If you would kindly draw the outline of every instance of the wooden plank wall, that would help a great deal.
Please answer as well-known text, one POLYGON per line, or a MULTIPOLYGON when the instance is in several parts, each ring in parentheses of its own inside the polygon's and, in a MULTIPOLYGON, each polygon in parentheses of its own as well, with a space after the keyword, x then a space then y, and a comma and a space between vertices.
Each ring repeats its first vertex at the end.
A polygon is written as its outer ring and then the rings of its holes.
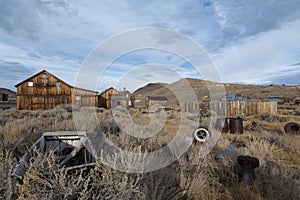
POLYGON ((200 110, 198 110, 200 107, 199 103, 187 102, 189 103, 183 103, 183 109, 182 107, 183 112, 194 113, 198 112, 200 110))
POLYGON ((90 91, 82 89, 76 88, 72 88, 72 95, 73 105, 75 105, 81 107, 96 107, 97 105, 97 92, 90 91), (77 99, 76 97, 77 95, 77 99))
POLYGON ((111 95, 116 94, 118 94, 118 91, 113 88, 110 88, 110 89, 106 91, 102 94, 98 96, 98 107, 102 107, 107 109, 111 109, 112 107, 111 95))
POLYGON ((154 105, 159 104, 157 105, 167 106, 168 105, 168 101, 164 100, 148 100, 148 98, 146 98, 146 106, 145 104, 146 108, 148 108, 154 105))
POLYGON ((46 72, 40 73, 21 84, 17 86, 17 109, 36 110, 41 110, 52 109, 59 105, 68 104, 72 104, 72 101, 80 107, 83 106, 93 106, 93 107, 97 105, 97 92, 76 88, 74 88, 61 80, 57 78, 46 72), (80 96, 80 100, 78 101, 75 100, 75 96, 80 96), (33 84, 32 86, 28 86, 28 82, 32 82, 33 84), (46 74, 48 76, 42 76, 46 74))
MULTIPOLYGON (((218 114, 216 115, 231 117, 246 116, 257 115, 266 113, 273 114, 277 114, 277 102, 275 101, 229 101, 225 102, 223 101, 220 101, 216 102, 206 102, 206 107, 208 107, 212 112, 218 114)), ((182 108, 183 112, 195 113, 199 112, 199 108, 202 108, 204 103, 194 103, 190 102, 188 103, 183 103, 183 107, 182 108)))
POLYGON ((127 109, 129 105, 128 104, 128 100, 126 99, 112 99, 112 108, 115 108, 119 106, 123 107, 123 108, 127 109))
POLYGON ((217 114, 218 115, 230 117, 246 116, 257 115, 266 113, 273 114, 277 114, 277 102, 275 101, 229 101, 227 102, 211 102, 209 106, 210 106, 210 110, 217 114), (225 112, 226 109, 226 114, 225 112))
POLYGON ((72 101, 71 96, 71 87, 60 80, 56 78, 45 72, 38 75, 23 83, 17 87, 17 108, 20 109, 34 110, 43 109, 41 110, 47 109, 51 109, 61 104, 71 104, 72 101), (32 82, 34 86, 28 86, 28 82, 32 82), (47 74, 47 78, 43 78, 43 74, 47 74), (59 83, 59 86, 56 84, 59 83))

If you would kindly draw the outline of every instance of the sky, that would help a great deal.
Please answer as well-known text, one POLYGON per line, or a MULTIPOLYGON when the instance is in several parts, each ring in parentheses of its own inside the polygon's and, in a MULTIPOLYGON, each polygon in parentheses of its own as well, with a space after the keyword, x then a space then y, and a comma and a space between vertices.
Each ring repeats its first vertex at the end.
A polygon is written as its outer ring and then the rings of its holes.
MULTIPOLYGON (((167 0, 153 1, 91 0, 87 1, 73 0, 0 0, 0 86, 15 90, 14 85, 34 74, 45 69, 72 85, 76 84, 77 77, 83 64, 95 49, 104 42, 115 36, 131 30, 153 27, 175 31, 189 38, 197 43, 203 48, 214 64, 222 82, 232 83, 300 85, 300 13, 300 0, 294 0, 251 0, 218 0, 214 1, 200 0, 171 1, 167 0)), ((163 82, 170 83, 184 77, 208 79, 189 62, 175 53, 157 49, 139 49, 120 56, 107 67, 105 72, 100 76, 96 87, 91 89, 101 90, 113 86, 119 89, 126 87, 132 91, 150 82, 163 82)), ((176 38, 157 36, 160 42, 176 42, 176 38)), ((129 42, 136 43, 134 34, 129 42)), ((90 73, 97 74, 97 70, 90 73)), ((113 46, 109 51, 114 51, 113 46)))

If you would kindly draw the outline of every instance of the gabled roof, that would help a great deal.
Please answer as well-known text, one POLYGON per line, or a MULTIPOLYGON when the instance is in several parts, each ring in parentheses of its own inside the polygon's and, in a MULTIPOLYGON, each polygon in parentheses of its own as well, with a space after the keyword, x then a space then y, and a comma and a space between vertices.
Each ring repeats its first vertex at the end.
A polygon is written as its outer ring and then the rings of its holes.
POLYGON ((109 87, 111 88, 106 89, 99 94, 100 95, 101 95, 112 89, 118 92, 114 87, 109 87))
POLYGON ((163 101, 167 101, 168 99, 164 96, 147 96, 148 99, 151 100, 163 101))
POLYGON ((46 70, 43 70, 39 72, 30 77, 19 83, 14 86, 17 87, 22 84, 37 76, 38 76, 43 73, 46 73, 52 76, 57 79, 61 82, 72 88, 81 89, 79 90, 84 90, 92 92, 98 93, 97 91, 89 90, 90 89, 85 89, 77 87, 75 87, 67 83, 61 79, 51 73, 46 70))
POLYGON ((15 85, 15 87, 17 87, 22 84, 39 75, 43 73, 47 73, 55 78, 59 80, 63 83, 71 87, 72 87, 71 85, 65 82, 59 78, 49 72, 45 70, 43 70, 35 74, 21 82, 15 85))
POLYGON ((129 94, 127 95, 131 95, 131 93, 127 90, 123 91, 119 91, 119 94, 124 95, 129 94))

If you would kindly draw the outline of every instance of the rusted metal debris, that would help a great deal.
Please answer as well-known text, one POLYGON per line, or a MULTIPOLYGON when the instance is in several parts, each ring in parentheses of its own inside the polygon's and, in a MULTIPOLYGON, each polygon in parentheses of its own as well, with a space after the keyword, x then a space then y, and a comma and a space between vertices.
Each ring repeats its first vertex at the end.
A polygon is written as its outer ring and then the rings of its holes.
POLYGON ((243 134, 243 119, 241 118, 229 118, 229 125, 230 133, 234 133, 243 134))
POLYGON ((241 155, 242 156, 238 156, 237 159, 238 164, 241 165, 242 169, 242 181, 248 184, 252 184, 254 179, 255 175, 254 169, 258 167, 259 167, 259 160, 257 158, 249 156, 245 156, 241 155))
POLYGON ((229 127, 228 120, 227 118, 220 118, 216 120, 216 122, 215 126, 216 130, 217 130, 223 133, 227 133, 229 131, 229 127))
POLYGON ((248 131, 258 132, 262 132, 263 130, 262 126, 258 123, 254 121, 252 123, 247 125, 246 128, 248 131))
POLYGON ((61 132, 48 132, 44 133, 40 139, 25 153, 16 166, 13 170, 12 176, 21 176, 25 175, 26 171, 26 166, 31 158, 35 157, 36 152, 41 152, 39 153, 46 154, 52 151, 57 157, 57 163, 59 167, 64 167, 66 170, 71 169, 81 168, 87 166, 94 165, 98 157, 97 153, 90 140, 87 136, 86 132, 80 131, 65 131, 61 132))
POLYGON ((239 118, 221 118, 217 119, 214 128, 215 126, 215 129, 223 133, 227 133, 229 130, 232 134, 234 133, 243 134, 243 118, 237 117, 239 118), (229 124, 228 122, 229 119, 229 124))
POLYGON ((300 125, 298 123, 294 122, 291 122, 287 123, 284 127, 285 133, 294 134, 298 134, 299 136, 300 132, 300 125))

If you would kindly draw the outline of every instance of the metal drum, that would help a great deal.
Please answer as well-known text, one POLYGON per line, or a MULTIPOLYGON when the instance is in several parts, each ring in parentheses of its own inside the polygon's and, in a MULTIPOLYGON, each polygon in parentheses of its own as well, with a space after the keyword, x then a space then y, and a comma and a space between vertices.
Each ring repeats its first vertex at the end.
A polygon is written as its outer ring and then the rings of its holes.
POLYGON ((227 118, 218 118, 216 121, 216 122, 215 126, 216 130, 221 131, 223 133, 227 133, 229 129, 228 121, 227 118))
POLYGON ((241 118, 230 118, 229 121, 229 125, 230 133, 234 133, 243 134, 243 119, 241 118))

